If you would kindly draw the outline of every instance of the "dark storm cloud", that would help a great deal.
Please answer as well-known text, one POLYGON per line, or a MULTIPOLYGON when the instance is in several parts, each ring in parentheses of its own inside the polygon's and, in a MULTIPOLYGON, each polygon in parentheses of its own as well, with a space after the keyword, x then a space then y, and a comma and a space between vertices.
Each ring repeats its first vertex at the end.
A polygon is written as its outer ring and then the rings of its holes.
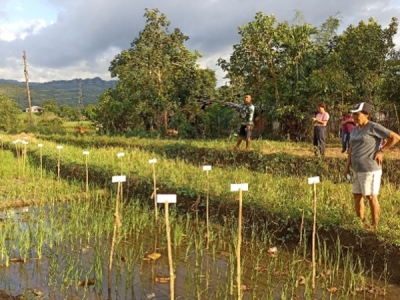
MULTIPOLYGON (((215 58, 214 67, 217 57, 222 56, 227 56, 232 46, 240 41, 237 29, 239 25, 243 25, 254 19, 255 12, 262 11, 268 14, 275 14, 279 21, 292 20, 297 9, 304 14, 305 20, 315 26, 319 26, 329 17, 339 12, 342 20, 341 30, 345 29, 349 24, 356 24, 361 20, 366 20, 373 15, 380 24, 385 26, 389 23, 392 16, 398 15, 398 9, 388 9, 390 1, 386 0, 377 1, 369 0, 298 0, 267 1, 263 0, 200 0, 196 1, 178 0, 163 1, 159 0, 140 0, 136 1, 118 0, 111 1, 101 0, 48 0, 62 9, 55 23, 43 29, 38 34, 30 34, 23 40, 15 40, 11 42, 0 41, 0 57, 19 59, 23 50, 27 51, 29 55, 29 62, 37 67, 54 69, 75 66, 88 68, 87 72, 100 72, 106 73, 111 59, 123 49, 128 49, 132 41, 144 27, 145 21, 143 16, 145 8, 157 8, 163 13, 167 15, 171 23, 171 30, 176 27, 191 38, 186 45, 192 50, 199 50, 203 55, 205 60, 209 57, 215 58), (102 58, 102 63, 97 62, 102 58)), ((10 64, 10 60, 0 60, 0 65, 10 64)))

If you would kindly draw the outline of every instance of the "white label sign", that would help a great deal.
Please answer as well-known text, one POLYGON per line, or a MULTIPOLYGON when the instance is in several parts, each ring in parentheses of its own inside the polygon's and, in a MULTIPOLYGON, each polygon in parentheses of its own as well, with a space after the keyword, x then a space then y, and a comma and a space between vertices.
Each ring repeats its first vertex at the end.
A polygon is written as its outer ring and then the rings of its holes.
POLYGON ((117 157, 122 157, 126 155, 123 153, 119 153, 118 152, 117 157))
POLYGON ((121 175, 117 176, 112 176, 112 181, 113 183, 120 182, 126 182, 126 176, 124 175, 121 175))
POLYGON ((63 146, 57 146, 56 148, 60 150, 63 149, 63 146))
POLYGON ((18 139, 12 142, 15 144, 16 144, 20 142, 20 140, 18 139))
POLYGON ((158 194, 157 197, 157 203, 175 203, 177 202, 177 198, 176 194, 158 194))
POLYGON ((43 144, 38 144, 38 147, 43 147, 43 144))
POLYGON ((212 166, 210 165, 206 165, 204 166, 203 167, 203 171, 207 171, 212 170, 212 166))
POLYGON ((157 159, 153 158, 155 159, 150 159, 149 162, 151 164, 153 164, 157 162, 157 159))
POLYGON ((320 177, 318 176, 314 177, 312 177, 308 178, 308 184, 313 184, 320 183, 320 177))
POLYGON ((248 183, 244 183, 240 184, 231 184, 231 191, 239 191, 241 189, 243 191, 248 191, 248 183))
POLYGON ((24 140, 21 142, 25 145, 29 144, 28 143, 28 142, 24 140))
POLYGON ((83 151, 83 155, 89 155, 89 151, 83 151))

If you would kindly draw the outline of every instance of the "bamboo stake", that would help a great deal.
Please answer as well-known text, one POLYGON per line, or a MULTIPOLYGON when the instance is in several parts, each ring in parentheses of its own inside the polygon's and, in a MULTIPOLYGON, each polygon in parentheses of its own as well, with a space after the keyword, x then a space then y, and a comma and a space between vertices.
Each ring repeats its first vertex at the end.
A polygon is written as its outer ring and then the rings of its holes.
POLYGON ((171 237, 170 230, 171 232, 169 217, 169 203, 176 203, 176 195, 174 194, 170 194, 168 195, 157 195, 157 203, 164 203, 165 207, 165 221, 167 240, 168 261, 169 265, 170 285, 170 298, 171 300, 175 300, 175 293, 174 289, 175 285, 175 278, 173 262, 172 254, 171 237))
POLYGON ((58 165, 57 163, 58 171, 58 182, 60 182, 60 165, 61 149, 64 147, 60 146, 57 146, 58 152, 58 165))
POLYGON ((206 204, 206 218, 207 236, 207 247, 205 248, 209 249, 210 232, 209 227, 209 184, 209 172, 207 171, 207 187, 206 204))
POLYGON ((120 195, 122 196, 121 191, 122 193, 122 187, 121 183, 125 181, 127 181, 126 180, 125 176, 120 175, 122 176, 113 176, 112 178, 112 182, 118 182, 116 200, 114 216, 114 223, 112 239, 110 253, 108 271, 108 298, 111 299, 112 274, 113 255, 115 246, 115 242, 118 228, 121 227, 121 219, 119 215, 119 199, 120 195))
POLYGON ((316 223, 317 205, 316 184, 320 182, 320 180, 318 176, 314 177, 308 178, 308 184, 313 184, 313 192, 314 196, 313 207, 313 222, 312 243, 312 289, 315 290, 316 286, 315 279, 316 281, 316 228, 316 223))
POLYGON ((171 238, 170 232, 169 213, 169 204, 167 200, 165 203, 165 218, 166 228, 167 238, 168 258, 169 265, 170 283, 170 299, 173 300, 175 299, 174 292, 174 287, 175 277, 173 263, 172 255, 171 238))
POLYGON ((151 159, 150 158, 149 163, 152 164, 153 178, 153 192, 152 197, 154 197, 154 201, 155 221, 155 227, 157 227, 158 221, 158 216, 157 199, 157 194, 156 179, 156 175, 155 164, 157 161, 157 159, 151 159))
POLYGON ((42 150, 43 144, 38 144, 40 155, 40 169, 41 179, 43 179, 43 163, 42 150))
POLYGON ((240 187, 239 192, 239 209, 238 226, 238 230, 237 251, 237 285, 238 299, 242 299, 241 278, 241 253, 242 233, 242 190, 240 187))
POLYGON ((314 201, 313 206, 314 206, 313 213, 314 214, 313 219, 313 225, 312 244, 312 289, 315 290, 316 286, 315 279, 316 281, 316 252, 315 254, 316 248, 316 220, 317 206, 316 187, 316 183, 313 184, 314 197, 314 201))
MULTIPOLYGON (((122 157, 125 156, 125 153, 119 153, 118 152, 117 157, 120 158, 120 174, 122 177, 123 171, 122 157)), ((122 196, 123 191, 122 193, 123 190, 121 185, 121 199, 123 195, 122 196)))
POLYGON ((24 141, 22 141, 22 142, 24 146, 23 155, 22 153, 23 161, 23 175, 25 175, 25 166, 26 162, 27 146, 28 142, 24 141))
POLYGON ((400 133, 400 125, 398 113, 396 104, 394 102, 393 104, 396 117, 397 132, 400 133))
POLYGON ((242 299, 242 295, 241 274, 241 255, 242 233, 242 192, 248 190, 248 186, 247 182, 242 184, 231 184, 231 191, 238 191, 239 193, 239 205, 238 224, 238 228, 237 249, 236 253, 237 259, 237 274, 236 278, 237 288, 237 296, 239 300, 242 299))
POLYGON ((89 151, 83 151, 83 153, 85 156, 85 163, 86 179, 86 198, 88 198, 89 192, 89 185, 88 180, 89 182, 88 167, 88 161, 89 151))
POLYGON ((206 172, 206 249, 209 249, 209 241, 210 237, 209 224, 209 191, 210 187, 209 178, 209 171, 211 170, 211 166, 203 166, 203 170, 207 171, 206 172))

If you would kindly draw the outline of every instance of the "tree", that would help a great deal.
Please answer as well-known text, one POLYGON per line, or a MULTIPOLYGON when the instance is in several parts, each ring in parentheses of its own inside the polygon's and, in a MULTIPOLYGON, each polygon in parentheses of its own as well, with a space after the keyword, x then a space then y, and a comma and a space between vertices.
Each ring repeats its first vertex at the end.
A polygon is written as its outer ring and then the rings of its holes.
POLYGON ((393 39, 397 32, 398 24, 397 18, 392 18, 388 27, 384 29, 371 17, 368 22, 362 21, 356 26, 350 25, 343 34, 336 38, 332 56, 337 52, 341 65, 349 78, 353 88, 352 92, 349 98, 352 102, 367 101, 372 103, 379 102, 379 97, 374 97, 380 86, 381 76, 385 70, 387 60, 394 49, 395 45, 393 39))
MULTIPOLYGON (((227 72, 227 77, 230 81, 229 86, 236 93, 239 89, 241 94, 251 92, 258 107, 274 120, 279 120, 284 123, 287 118, 298 118, 302 121, 305 117, 305 111, 309 110, 309 77, 312 71, 318 63, 318 56, 320 49, 313 38, 318 32, 317 28, 313 27, 306 23, 300 24, 291 24, 287 22, 277 22, 274 15, 266 15, 262 12, 257 12, 254 20, 245 25, 239 27, 239 33, 241 37, 240 43, 233 46, 233 51, 229 61, 221 58, 218 62, 222 69, 227 72)), ((299 18, 299 13, 295 16, 299 18)))
POLYGON ((89 120, 94 121, 96 117, 97 111, 97 106, 93 104, 88 104, 83 110, 83 115, 89 120))
POLYGON ((145 27, 139 34, 132 43, 130 49, 124 50, 112 61, 109 69, 112 77, 119 78, 115 90, 105 92, 98 107, 99 112, 98 121, 111 130, 124 132, 138 122, 136 116, 140 116, 142 125, 159 123, 161 119, 163 128, 168 129, 168 117, 180 107, 194 100, 198 77, 202 80, 203 75, 196 66, 196 61, 200 56, 198 52, 191 53, 183 44, 189 39, 179 29, 175 29, 170 33, 169 28, 170 24, 165 14, 160 14, 157 9, 149 10, 145 10, 146 23, 145 27), (112 116, 107 120, 101 116, 112 116))
POLYGON ((1 115, 0 122, 0 130, 6 131, 10 131, 12 128, 16 126, 16 123, 17 117, 21 112, 21 111, 17 102, 11 99, 4 95, 0 94, 0 111, 1 115))
POLYGON ((54 99, 47 99, 42 102, 41 107, 43 108, 44 112, 51 112, 57 115, 59 115, 60 111, 60 108, 57 103, 54 99))

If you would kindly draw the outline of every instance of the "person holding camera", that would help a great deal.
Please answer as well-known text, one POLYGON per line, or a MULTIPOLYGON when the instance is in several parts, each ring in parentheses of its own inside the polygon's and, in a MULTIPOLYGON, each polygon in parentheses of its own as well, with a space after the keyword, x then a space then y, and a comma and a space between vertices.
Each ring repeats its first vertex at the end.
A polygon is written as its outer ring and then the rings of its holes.
POLYGON ((252 99, 250 94, 246 94, 245 97, 245 102, 240 110, 240 116, 242 120, 242 122, 239 131, 239 138, 238 138, 236 146, 234 148, 235 152, 239 147, 243 139, 247 140, 246 141, 246 151, 250 150, 251 137, 251 133, 253 128, 253 123, 254 111, 255 109, 253 104, 252 103, 252 99))

